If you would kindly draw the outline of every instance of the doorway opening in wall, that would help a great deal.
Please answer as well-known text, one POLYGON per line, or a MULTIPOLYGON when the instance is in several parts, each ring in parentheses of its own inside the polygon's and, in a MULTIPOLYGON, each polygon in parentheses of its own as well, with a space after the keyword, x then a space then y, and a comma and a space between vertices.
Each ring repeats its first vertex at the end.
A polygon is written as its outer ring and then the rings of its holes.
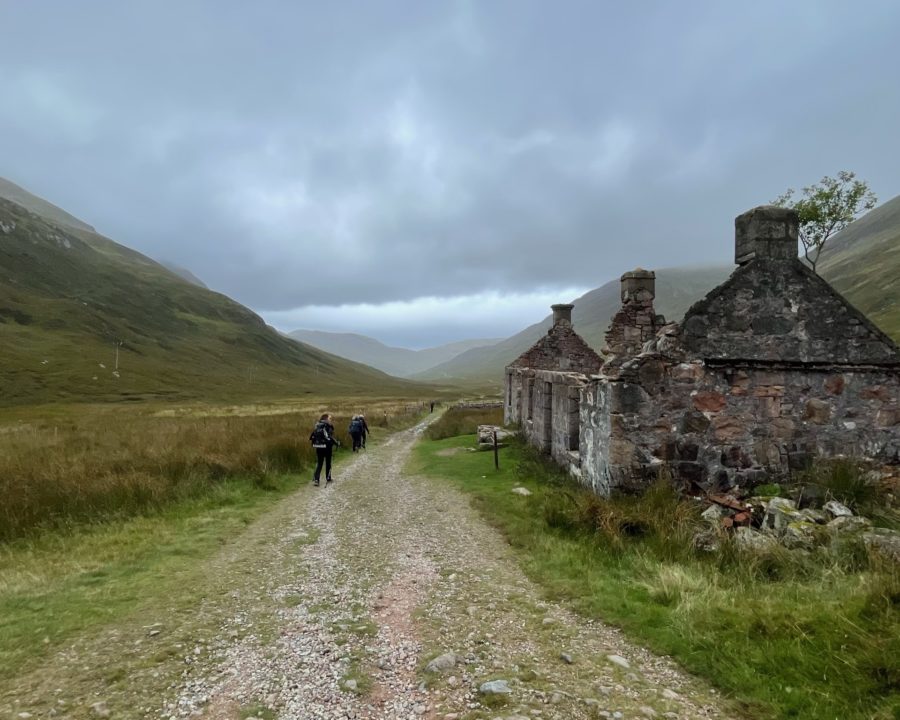
POLYGON ((512 376, 510 375, 507 379, 507 407, 512 408, 512 376))
POLYGON ((543 430, 544 446, 547 452, 552 452, 552 425, 553 403, 553 384, 550 382, 544 382, 543 407, 544 412, 543 417, 543 430))
POLYGON ((568 420, 569 424, 568 443, 568 451, 579 451, 580 429, 580 409, 579 404, 580 398, 580 394, 576 389, 568 388, 568 420))
POLYGON ((527 420, 533 420, 534 392, 534 379, 529 379, 527 383, 527 420))

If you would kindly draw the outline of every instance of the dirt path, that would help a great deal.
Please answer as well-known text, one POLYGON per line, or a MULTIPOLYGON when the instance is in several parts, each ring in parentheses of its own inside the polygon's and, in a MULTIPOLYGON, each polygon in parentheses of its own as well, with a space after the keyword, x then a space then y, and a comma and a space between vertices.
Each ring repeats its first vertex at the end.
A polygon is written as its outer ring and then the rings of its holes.
POLYGON ((505 540, 479 518, 464 495, 437 480, 405 476, 401 470, 422 427, 398 433, 337 467, 334 485, 302 488, 247 528, 193 574, 191 600, 174 597, 105 630, 73 641, 50 658, 46 667, 16 678, 14 694, 0 693, 0 717, 112 718, 345 719, 608 718, 722 718, 716 694, 663 659, 627 642, 618 631, 573 615, 562 605, 544 600, 540 589, 524 576, 505 540), (483 695, 479 686, 493 680, 504 680, 509 694, 483 695), (439 656, 443 670, 428 673, 426 664, 439 656))
POLYGON ((544 601, 539 590, 522 574, 503 539, 483 523, 456 490, 427 479, 406 477, 400 472, 419 429, 399 434, 345 466, 334 485, 320 490, 284 524, 258 563, 251 586, 276 601, 273 621, 261 631, 239 613, 222 632, 227 636, 242 634, 248 621, 251 632, 196 665, 163 710, 164 715, 228 718, 247 716, 294 718, 394 718, 539 717, 552 718, 641 717, 718 718, 716 695, 666 661, 630 644, 614 629, 577 617, 558 604, 544 601), (511 693, 487 696, 477 691, 483 682, 504 679, 511 693), (425 672, 427 660, 446 654, 443 672, 425 672))

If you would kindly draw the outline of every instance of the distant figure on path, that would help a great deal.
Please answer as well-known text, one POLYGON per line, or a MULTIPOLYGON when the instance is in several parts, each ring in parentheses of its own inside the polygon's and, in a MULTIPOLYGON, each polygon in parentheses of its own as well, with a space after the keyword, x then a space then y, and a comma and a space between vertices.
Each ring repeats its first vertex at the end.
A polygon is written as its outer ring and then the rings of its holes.
POLYGON ((350 423, 348 427, 348 433, 350 434, 352 441, 352 451, 357 453, 363 442, 363 422, 360 415, 353 415, 350 423))
POLYGON ((364 415, 358 415, 362 425, 361 445, 364 450, 366 447, 366 438, 370 431, 364 415))
POLYGON ((314 486, 319 486, 322 467, 324 462, 326 477, 326 484, 333 481, 331 473, 333 447, 341 445, 335 436, 331 414, 325 413, 320 418, 310 436, 310 440, 317 453, 317 462, 313 482, 314 486))
POLYGON ((431 401, 430 404, 430 412, 433 413, 435 404, 434 401, 431 401))

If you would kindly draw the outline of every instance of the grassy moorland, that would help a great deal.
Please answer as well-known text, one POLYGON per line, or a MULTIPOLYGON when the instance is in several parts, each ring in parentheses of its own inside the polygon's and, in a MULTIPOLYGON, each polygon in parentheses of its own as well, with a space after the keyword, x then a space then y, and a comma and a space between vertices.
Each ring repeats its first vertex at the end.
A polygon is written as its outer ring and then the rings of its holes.
POLYGON ((859 545, 835 546, 820 555, 802 555, 779 548, 756 554, 742 553, 726 540, 715 553, 702 553, 691 544, 701 508, 676 496, 667 486, 657 487, 643 497, 602 500, 590 494, 526 447, 514 445, 501 451, 501 469, 497 473, 485 453, 447 453, 450 448, 472 446, 474 437, 466 435, 421 442, 413 461, 415 471, 454 484, 469 495, 485 518, 501 530, 516 550, 526 571, 554 597, 568 599, 580 612, 618 625, 634 638, 661 653, 672 655, 689 670, 707 678, 741 705, 747 717, 825 719, 900 718, 900 569, 868 555, 859 545), (514 485, 527 487, 533 495, 512 502, 514 485))
POLYGON ((224 407, 163 407, 69 406, 23 409, 2 415, 0 425, 0 543, 47 528, 64 528, 75 524, 125 518, 157 510, 173 502, 200 497, 215 490, 221 483, 237 478, 265 489, 273 476, 304 471, 316 458, 308 440, 310 430, 325 407, 335 415, 336 430, 343 437, 351 415, 364 410, 375 430, 421 409, 421 403, 387 399, 345 400, 224 407))
MULTIPOLYGON (((422 415, 423 404, 389 399, 359 401, 347 399, 308 404, 126 409, 88 406, 17 410, 15 418, 8 412, 0 426, 0 619, 0 678, 13 678, 74 637, 114 623, 136 612, 152 617, 155 608, 176 597, 187 613, 207 591, 197 573, 204 561, 290 492, 308 483, 314 456, 307 441, 312 424, 324 407, 335 414, 337 434, 344 435, 351 413, 365 411, 372 427, 371 441, 377 444, 389 431, 409 425, 422 415)), ((337 452, 337 471, 349 452, 337 452)))

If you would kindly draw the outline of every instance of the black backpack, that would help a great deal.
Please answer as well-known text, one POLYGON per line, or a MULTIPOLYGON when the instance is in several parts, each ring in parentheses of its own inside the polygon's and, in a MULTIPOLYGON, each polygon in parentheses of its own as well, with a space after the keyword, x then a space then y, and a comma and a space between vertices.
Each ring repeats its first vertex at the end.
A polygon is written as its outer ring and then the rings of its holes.
POLYGON ((310 440, 313 446, 320 446, 324 447, 327 446, 330 439, 327 432, 325 424, 321 422, 318 422, 310 436, 310 440))
POLYGON ((348 431, 351 433, 358 433, 362 431, 362 422, 358 418, 352 420, 349 426, 348 431))

